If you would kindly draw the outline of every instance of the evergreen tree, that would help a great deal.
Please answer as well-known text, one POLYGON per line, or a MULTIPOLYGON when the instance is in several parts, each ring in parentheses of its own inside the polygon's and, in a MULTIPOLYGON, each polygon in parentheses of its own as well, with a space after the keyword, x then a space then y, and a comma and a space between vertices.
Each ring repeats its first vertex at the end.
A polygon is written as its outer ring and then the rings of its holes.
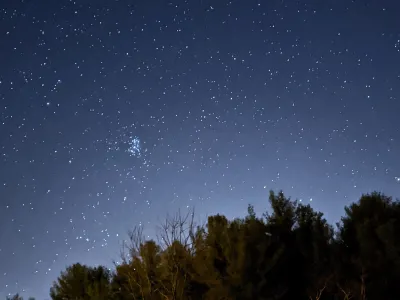
POLYGON ((101 266, 93 268, 78 263, 69 267, 63 272, 61 274, 53 285, 50 291, 50 295, 53 300, 62 300, 67 299, 86 300, 96 299, 100 300, 109 299, 110 295, 110 280, 111 276, 109 271, 105 268, 101 266))
MULTIPOLYGON (((205 226, 196 226, 193 221, 193 212, 186 215, 178 214, 167 219, 159 228, 158 241, 145 240, 140 226, 129 233, 129 242, 123 247, 122 262, 117 265, 113 274, 103 267, 94 268, 76 264, 66 269, 52 286, 51 299, 100 300, 106 299, 115 300, 167 300, 233 299, 330 300, 400 299, 400 288, 397 283, 400 278, 400 228, 400 204, 383 194, 377 193, 363 195, 359 201, 345 208, 345 215, 337 225, 336 231, 327 222, 321 212, 316 211, 309 205, 304 205, 287 197, 281 192, 276 194, 271 191, 269 199, 270 210, 258 218, 253 206, 248 205, 248 215, 243 218, 229 220, 223 215, 210 216, 205 226)), ((17 294, 13 299, 21 299, 17 294)))
POLYGON ((398 234, 400 227, 400 215, 399 202, 395 201, 381 193, 374 193, 363 195, 358 203, 354 203, 350 206, 345 208, 346 215, 343 217, 339 226, 338 244, 340 248, 338 252, 342 258, 342 278, 349 283, 347 289, 356 297, 362 299, 400 299, 400 290, 397 283, 399 279, 400 271, 400 237, 398 234))

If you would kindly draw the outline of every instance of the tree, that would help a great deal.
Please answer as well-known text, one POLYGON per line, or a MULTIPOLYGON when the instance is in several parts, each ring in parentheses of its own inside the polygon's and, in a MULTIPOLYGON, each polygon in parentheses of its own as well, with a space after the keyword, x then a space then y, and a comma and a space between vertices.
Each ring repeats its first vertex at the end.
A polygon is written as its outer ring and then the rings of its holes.
POLYGON ((124 244, 122 256, 122 264, 117 266, 115 275, 113 279, 113 289, 116 295, 119 295, 119 299, 125 299, 123 295, 130 295, 130 299, 186 299, 188 295, 192 295, 193 287, 197 285, 194 281, 193 266, 193 260, 195 253, 195 239, 200 237, 196 232, 200 227, 195 228, 193 211, 185 215, 179 214, 167 217, 165 221, 159 228, 158 237, 159 243, 152 241, 145 241, 141 227, 135 227, 129 234, 129 242, 124 244))
POLYGON ((23 300, 23 297, 19 296, 18 292, 17 294, 13 295, 13 296, 5 298, 8 300, 23 300))
POLYGON ((284 249, 275 242, 268 233, 269 229, 264 220, 256 217, 253 207, 248 206, 248 216, 243 219, 236 219, 229 222, 224 216, 218 215, 209 217, 207 225, 207 232, 203 235, 204 239, 202 245, 203 251, 197 251, 202 254, 196 256, 196 271, 202 283, 206 285, 208 289, 205 296, 209 299, 266 299, 271 295, 285 295, 287 288, 278 282, 274 282, 273 274, 277 269, 284 249))
POLYGON ((63 272, 61 274, 53 285, 50 291, 50 295, 53 300, 72 299, 86 300, 87 299, 96 299, 101 300, 110 298, 110 282, 111 274, 106 268, 101 266, 93 268, 77 263, 68 268, 63 272))
POLYGON ((196 251, 194 247, 196 235, 196 230, 201 230, 201 227, 196 226, 194 220, 194 211, 190 211, 185 214, 179 212, 173 216, 167 216, 164 223, 159 226, 158 235, 159 242, 163 250, 162 255, 162 283, 165 295, 168 295, 168 299, 187 299, 188 296, 193 297, 193 286, 196 286, 193 264, 196 251))
MULTIPOLYGON (((17 294, 14 295, 10 297, 9 296, 5 298, 7 299, 5 300, 23 300, 23 297, 19 296, 18 292, 17 294)), ((28 300, 35 300, 35 298, 33 297, 29 297, 28 300)))
POLYGON ((193 212, 168 216, 158 229, 157 241, 144 239, 142 227, 135 227, 129 234, 129 241, 125 243, 121 255, 122 263, 117 265, 113 274, 103 267, 94 268, 75 264, 62 273, 51 289, 52 299, 167 300, 226 300, 235 299, 248 300, 253 299, 278 300, 331 300, 400 299, 400 288, 397 284, 400 278, 400 202, 379 193, 363 195, 359 201, 345 208, 345 215, 337 225, 336 231, 329 225, 321 212, 315 211, 312 207, 287 198, 282 192, 277 193, 271 192, 269 198, 270 210, 258 218, 253 206, 249 205, 247 217, 230 220, 219 214, 209 217, 205 226, 196 226, 193 212))
POLYGON ((278 299, 301 299, 305 297, 304 284, 304 276, 301 272, 304 268, 304 261, 300 250, 297 246, 297 242, 296 235, 293 230, 296 223, 296 215, 297 201, 293 201, 285 196, 281 190, 277 195, 272 191, 270 191, 269 201, 272 211, 271 213, 265 213, 264 216, 266 220, 267 230, 271 235, 272 245, 268 255, 272 256, 279 252, 279 258, 277 264, 272 274, 274 275, 269 278, 271 284, 276 289, 270 289, 269 296, 278 299), (285 271, 286 270, 295 269, 301 271, 295 273, 285 271))
POLYGON ((314 211, 310 205, 304 205, 300 204, 296 207, 295 214, 296 224, 294 230, 297 242, 297 246, 302 255, 304 269, 302 270, 303 278, 303 283, 306 287, 306 293, 309 299, 320 300, 327 291, 332 288, 332 281, 334 276, 332 259, 333 257, 332 246, 334 234, 334 230, 323 217, 322 213, 314 211))
POLYGON ((375 193, 363 195, 358 203, 354 203, 345 209, 346 214, 338 225, 339 229, 338 242, 340 248, 339 252, 343 259, 342 277, 353 283, 347 289, 351 291, 354 296, 363 300, 368 298, 373 299, 400 299, 400 290, 397 283, 400 275, 400 237, 398 234, 400 227, 400 206, 398 201, 393 201, 392 198, 380 193, 375 193))
POLYGON ((112 288, 114 293, 118 299, 161 299, 160 290, 159 274, 161 259, 160 255, 161 251, 160 247, 153 241, 145 241, 142 227, 138 226, 129 232, 129 241, 124 243, 121 255, 122 263, 116 267, 116 271, 112 281, 112 288))

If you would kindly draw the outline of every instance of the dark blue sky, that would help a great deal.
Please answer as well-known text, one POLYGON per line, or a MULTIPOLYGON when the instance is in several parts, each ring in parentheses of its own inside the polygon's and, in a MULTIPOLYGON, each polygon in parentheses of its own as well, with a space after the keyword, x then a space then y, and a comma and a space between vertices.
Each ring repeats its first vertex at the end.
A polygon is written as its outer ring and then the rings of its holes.
POLYGON ((230 217, 243 216, 250 202, 260 214, 268 208, 268 191, 282 189, 288 195, 323 211, 330 222, 338 221, 345 205, 357 200, 362 193, 378 190, 397 197, 400 189, 400 135, 398 123, 400 107, 400 4, 397 0, 355 1, 294 1, 212 0, 169 1, 9 0, 0 2, 0 257, 0 295, 22 291, 39 299, 47 297, 50 284, 66 266, 78 261, 89 264, 108 264, 118 257, 121 242, 129 228, 142 223, 150 236, 158 222, 168 213, 195 208, 198 219, 204 221, 207 214, 223 213, 230 217))

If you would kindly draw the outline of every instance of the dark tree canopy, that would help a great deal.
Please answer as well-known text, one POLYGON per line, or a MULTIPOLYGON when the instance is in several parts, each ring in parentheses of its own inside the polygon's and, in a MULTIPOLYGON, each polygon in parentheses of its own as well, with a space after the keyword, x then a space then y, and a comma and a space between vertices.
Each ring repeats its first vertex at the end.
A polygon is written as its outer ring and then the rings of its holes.
MULTIPOLYGON (((199 226, 194 223, 193 213, 168 217, 160 227, 157 241, 145 240, 141 227, 134 228, 129 234, 129 242, 125 244, 121 255, 122 261, 112 273, 103 266, 95 267, 75 264, 67 268, 54 283, 50 291, 52 300, 70 299, 79 300, 114 300, 142 299, 159 300, 235 299, 248 300, 256 299, 281 300, 333 300, 400 299, 400 203, 382 193, 364 194, 358 201, 345 208, 345 214, 335 228, 327 222, 321 212, 315 211, 312 207, 287 198, 281 191, 277 194, 271 192, 269 197, 270 209, 258 217, 253 207, 248 205, 248 216, 229 221, 224 215, 210 216, 204 226, 199 226)), ((12 299, 22 299, 17 294, 12 299)))
MULTIPOLYGON (((10 297, 10 296, 5 299, 7 300, 22 300, 25 298, 21 297, 18 293, 14 295, 10 297)), ((29 297, 28 300, 35 300, 35 298, 31 297, 29 297)))
POLYGON ((110 294, 110 286, 111 274, 107 269, 101 266, 92 268, 81 264, 74 264, 66 269, 53 284, 50 293, 51 298, 55 300, 76 299, 84 300, 89 299, 108 299, 110 294))

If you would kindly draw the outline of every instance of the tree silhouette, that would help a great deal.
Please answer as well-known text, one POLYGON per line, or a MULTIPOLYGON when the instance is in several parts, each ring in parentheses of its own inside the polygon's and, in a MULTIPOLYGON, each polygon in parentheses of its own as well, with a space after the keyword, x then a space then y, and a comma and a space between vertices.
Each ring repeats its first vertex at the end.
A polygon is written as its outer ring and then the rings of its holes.
POLYGON ((270 208, 259 217, 249 204, 247 217, 229 220, 223 215, 210 216, 204 226, 196 226, 193 212, 168 216, 158 229, 157 241, 145 239, 141 227, 135 227, 129 234, 128 242, 124 244, 121 255, 122 262, 117 264, 112 274, 104 267, 90 267, 78 264, 73 265, 61 274, 51 289, 51 297, 55 300, 61 299, 160 300, 240 299, 291 300, 333 300, 400 299, 400 288, 398 284, 400 275, 400 203, 380 193, 365 194, 358 201, 345 208, 345 215, 335 228, 326 221, 322 213, 314 210, 311 206, 287 198, 282 192, 277 193, 271 192, 269 199, 270 208))
POLYGON ((398 233, 400 228, 400 210, 399 202, 395 201, 381 193, 373 193, 362 196, 358 203, 354 203, 345 209, 346 215, 342 218, 339 228, 338 243, 340 247, 339 253, 343 259, 342 263, 344 272, 340 275, 352 284, 346 289, 351 290, 353 296, 363 300, 368 298, 377 299, 400 299, 400 290, 396 282, 398 282, 400 273, 400 241, 398 233))
POLYGON ((13 296, 5 298, 8 300, 23 300, 23 297, 19 296, 18 292, 17 294, 13 295, 13 296))
POLYGON ((106 268, 101 266, 93 268, 77 263, 67 268, 66 271, 62 272, 56 282, 54 282, 49 294, 53 300, 72 299, 78 299, 82 300, 91 299, 108 299, 110 295, 110 273, 106 268))
MULTIPOLYGON (((5 298, 7 299, 5 300, 23 300, 23 296, 22 298, 18 293, 10 297, 9 296, 5 298)), ((35 298, 31 297, 29 297, 28 300, 35 300, 35 298)))

